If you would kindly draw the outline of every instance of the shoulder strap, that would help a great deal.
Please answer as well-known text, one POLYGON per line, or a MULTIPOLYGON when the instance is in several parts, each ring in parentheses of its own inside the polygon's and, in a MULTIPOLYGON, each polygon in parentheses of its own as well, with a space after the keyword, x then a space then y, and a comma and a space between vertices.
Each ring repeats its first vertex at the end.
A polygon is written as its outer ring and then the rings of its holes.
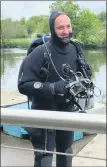
POLYGON ((86 60, 81 47, 79 43, 80 42, 77 42, 71 41, 71 45, 72 43, 75 47, 77 51, 77 60, 83 73, 84 77, 89 78, 90 79, 92 75, 92 68, 91 67, 86 60))
MULTIPOLYGON (((46 49, 44 45, 44 57, 42 66, 39 74, 40 80, 42 82, 46 82, 48 78, 49 74, 49 64, 50 66, 49 61, 49 57, 46 49)), ((48 42, 46 42, 46 45, 48 49, 49 47, 48 42)))
MULTIPOLYGON (((49 72, 49 61, 48 60, 49 58, 45 48, 44 46, 44 57, 42 67, 40 71, 40 72, 39 76, 41 81, 44 82, 46 82, 47 78, 48 80, 49 72)), ((30 108, 30 104, 31 98, 30 97, 26 97, 28 98, 28 109, 32 109, 30 108)), ((47 43, 48 43, 48 42, 47 41, 47 43)))
POLYGON ((80 45, 79 42, 70 41, 70 43, 74 45, 76 49, 78 54, 82 54, 83 53, 80 45))

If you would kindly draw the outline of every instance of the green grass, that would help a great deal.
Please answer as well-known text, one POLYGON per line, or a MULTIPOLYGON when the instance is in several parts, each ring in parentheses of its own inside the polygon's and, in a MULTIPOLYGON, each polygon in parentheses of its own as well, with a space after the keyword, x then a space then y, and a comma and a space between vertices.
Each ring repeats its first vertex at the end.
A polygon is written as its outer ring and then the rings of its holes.
POLYGON ((27 48, 31 42, 32 40, 29 38, 22 38, 18 39, 11 39, 7 42, 6 43, 4 47, 7 48, 27 48))
MULTIPOLYGON (((3 47, 4 48, 22 48, 27 49, 29 45, 33 39, 29 38, 20 38, 16 39, 10 39, 7 43, 6 41, 3 47)), ((91 48, 96 47, 92 44, 88 44, 90 45, 88 47, 91 48)), ((1 46, 2 48, 2 44, 1 42, 1 46)), ((87 46, 86 44, 85 47, 87 47, 87 46)), ((103 47, 102 44, 101 47, 103 47)), ((75 42, 75 39, 73 39, 74 40, 75 42)), ((78 40, 76 40, 76 41, 77 41, 78 40)), ((96 44, 96 46, 97 46, 97 45, 96 44)))
POLYGON ((15 42, 20 42, 20 41, 24 42, 28 41, 26 42, 30 42, 32 40, 29 38, 20 38, 16 39, 10 39, 10 41, 15 42))

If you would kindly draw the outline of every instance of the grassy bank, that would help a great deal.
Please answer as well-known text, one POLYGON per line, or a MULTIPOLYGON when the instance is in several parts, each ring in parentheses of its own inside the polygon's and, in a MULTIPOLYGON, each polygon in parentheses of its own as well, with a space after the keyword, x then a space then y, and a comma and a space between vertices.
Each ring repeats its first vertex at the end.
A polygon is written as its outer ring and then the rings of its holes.
MULTIPOLYGON (((34 40, 30 38, 20 38, 18 39, 10 39, 10 40, 5 42, 4 47, 2 44, 1 47, 4 48, 20 48, 27 49, 29 45, 31 42, 32 41, 34 40)), ((85 48, 91 48, 89 49, 94 48, 92 49, 101 48, 105 48, 105 45, 90 44, 83 44, 81 45, 85 48)))
POLYGON ((28 47, 32 40, 29 38, 22 38, 18 39, 12 39, 6 42, 4 46, 4 48, 25 48, 26 49, 28 47))

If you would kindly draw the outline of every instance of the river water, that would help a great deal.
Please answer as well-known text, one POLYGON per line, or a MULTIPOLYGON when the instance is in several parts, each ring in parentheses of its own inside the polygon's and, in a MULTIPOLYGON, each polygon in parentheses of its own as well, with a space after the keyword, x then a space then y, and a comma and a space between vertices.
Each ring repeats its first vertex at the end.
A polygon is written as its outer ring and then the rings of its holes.
MULTIPOLYGON (((17 80, 19 68, 22 61, 26 55, 27 50, 15 49, 6 49, 3 51, 2 49, 1 54, 1 88, 5 88, 15 91, 13 90, 17 90, 17 80)), ((86 58, 92 66, 93 72, 93 76, 92 78, 97 87, 99 87, 101 89, 102 93, 105 93, 106 91, 106 52, 103 50, 84 50, 84 51, 86 58)), ((97 89, 96 88, 96 92, 98 96, 98 92, 99 93, 97 89)))

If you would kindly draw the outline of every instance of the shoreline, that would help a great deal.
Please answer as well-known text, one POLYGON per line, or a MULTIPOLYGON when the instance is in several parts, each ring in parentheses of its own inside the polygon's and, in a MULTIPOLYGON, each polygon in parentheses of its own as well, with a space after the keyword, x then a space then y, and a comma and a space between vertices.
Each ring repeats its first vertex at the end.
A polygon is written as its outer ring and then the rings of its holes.
MULTIPOLYGON (((1 106, 4 107, 11 105, 19 104, 22 103, 27 102, 27 96, 26 96, 22 94, 17 90, 12 90, 4 88, 1 88, 1 106)), ((106 94, 104 94, 105 97, 102 96, 102 99, 98 101, 95 102, 97 103, 106 105, 106 99, 105 101, 106 97, 106 94)))
POLYGON ((8 89, 2 88, 1 89, 1 104, 2 108, 4 106, 12 105, 25 102, 27 101, 27 97, 24 95, 23 95, 17 91, 13 91, 8 89))
MULTIPOLYGON (((99 49, 97 50, 102 49, 106 50, 106 47, 104 45, 90 44, 82 44, 80 43, 82 48, 87 49, 96 49, 94 50, 99 49)), ((22 47, 24 46, 17 46, 17 44, 14 48, 13 46, 1 47, 2 50, 7 49, 20 49, 27 50, 27 49, 30 44, 29 42, 29 45, 25 47, 26 46, 22 47)))

